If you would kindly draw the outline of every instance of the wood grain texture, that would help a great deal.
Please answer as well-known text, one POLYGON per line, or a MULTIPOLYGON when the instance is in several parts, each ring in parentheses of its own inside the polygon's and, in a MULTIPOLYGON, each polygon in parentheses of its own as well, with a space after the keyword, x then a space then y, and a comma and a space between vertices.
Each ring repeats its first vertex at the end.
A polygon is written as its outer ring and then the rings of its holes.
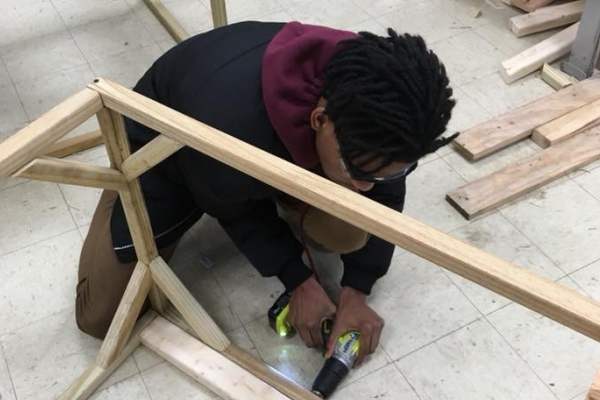
POLYGON ((127 187, 127 181, 121 172, 110 168, 100 166, 90 165, 84 163, 73 161, 40 156, 15 173, 13 176, 28 179, 75 185, 112 190, 120 190, 127 187))
POLYGON ((184 146, 164 135, 160 135, 137 151, 123 162, 121 169, 127 180, 132 180, 147 171, 167 158, 184 146))
POLYGON ((94 364, 76 381, 71 385, 63 395, 58 398, 58 400, 84 400, 88 398, 140 345, 140 333, 158 316, 154 311, 149 311, 136 323, 131 334, 128 342, 114 362, 105 368, 102 368, 94 364))
POLYGON ((69 156, 78 152, 84 151, 103 144, 103 138, 99 129, 59 141, 51 145, 44 151, 44 155, 51 157, 61 158, 69 156))
POLYGON ((540 8, 544 7, 554 2, 556 0, 511 0, 511 5, 521 9, 528 12, 533 12, 540 8))
POLYGON ((577 81, 573 78, 572 80, 566 73, 554 68, 550 65, 546 63, 543 67, 541 76, 543 80, 556 90, 560 90, 575 83, 577 81))
POLYGON ((531 13, 517 16, 510 18, 509 23, 509 28, 517 37, 521 37, 574 23, 580 20, 585 2, 585 0, 579 0, 559 5, 544 7, 537 10, 531 13))
POLYGON ((102 109, 102 103, 99 95, 93 90, 86 89, 70 97, 38 118, 20 131, 0 143, 0 180, 8 177, 38 156, 44 153, 47 147, 65 135, 102 109))
POLYGON ((198 382, 202 384, 215 393, 224 400, 287 400, 290 399, 263 382, 222 355, 191 336, 175 325, 158 316, 140 335, 142 343, 198 382))
POLYGON ((499 258, 360 195, 202 123, 110 81, 101 80, 89 87, 100 92, 105 105, 184 144, 218 160, 351 224, 409 251, 575 330, 595 340, 600 340, 600 304, 572 290, 499 258))
POLYGON ((533 155, 492 174, 468 184, 454 191, 447 194, 447 200, 462 214, 469 219, 475 217, 498 207, 569 173, 584 165, 600 159, 600 127, 594 129, 533 155))
POLYGON ((201 340, 209 346, 218 351, 223 351, 230 345, 230 341, 214 321, 188 290, 181 282, 162 258, 158 257, 150 263, 150 268, 154 280, 181 314, 201 340))
POLYGON ((528 49, 503 62, 500 71, 505 82, 510 84, 521 78, 526 76, 542 67, 546 63, 552 62, 569 53, 575 41, 579 23, 573 25, 528 49))
POLYGON ((537 127, 562 116, 593 101, 600 99, 600 78, 592 77, 552 94, 518 108, 505 114, 477 125, 465 131, 453 142, 456 149, 464 155, 468 160, 478 160, 531 135, 533 130, 537 127))
POLYGON ((589 391, 588 391, 586 400, 600 400, 600 370, 599 370, 594 377, 591 385, 589 391))
POLYGON ((189 38, 190 36, 187 32, 164 5, 160 0, 143 0, 146 4, 154 14, 161 23, 167 30, 171 35, 175 41, 179 43, 189 38))
POLYGON ((586 105, 537 128, 533 131, 532 140, 543 148, 546 148, 558 144, 591 127, 600 123, 600 99, 586 105))
POLYGON ((130 279, 103 343, 96 359, 96 364, 104 369, 108 368, 119 356, 123 348, 127 342, 149 292, 152 282, 152 276, 147 266, 138 262, 130 279))

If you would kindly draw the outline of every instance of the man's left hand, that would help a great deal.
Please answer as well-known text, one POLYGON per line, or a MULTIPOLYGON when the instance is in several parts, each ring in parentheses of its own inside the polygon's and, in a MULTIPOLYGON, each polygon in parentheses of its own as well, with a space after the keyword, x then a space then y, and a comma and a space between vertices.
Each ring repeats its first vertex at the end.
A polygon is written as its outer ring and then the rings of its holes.
POLYGON ((354 330, 358 331, 361 335, 360 351, 355 366, 360 365, 366 356, 374 353, 378 346, 382 330, 384 326, 384 320, 373 310, 366 303, 366 299, 367 295, 350 287, 344 287, 341 292, 335 321, 327 347, 326 357, 330 357, 334 351, 336 342, 340 336, 349 331, 354 330))

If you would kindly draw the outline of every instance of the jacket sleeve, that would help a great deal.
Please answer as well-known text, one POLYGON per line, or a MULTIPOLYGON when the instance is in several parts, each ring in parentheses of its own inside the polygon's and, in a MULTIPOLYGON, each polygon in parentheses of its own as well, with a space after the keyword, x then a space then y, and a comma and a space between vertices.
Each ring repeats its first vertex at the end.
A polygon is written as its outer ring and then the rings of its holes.
MULTIPOLYGON (((378 237, 372 235, 364 247, 354 252, 341 256, 344 266, 344 272, 341 285, 351 287, 360 291, 366 294, 370 294, 372 287, 378 279, 384 276, 388 271, 394 251, 394 245, 378 237)), ((404 206, 405 192, 405 179, 399 182, 387 184, 385 183, 378 184, 364 195, 375 201, 391 208, 390 212, 398 211, 402 212, 404 206)))
POLYGON ((303 248, 293 234, 291 229, 287 223, 279 217, 275 204, 270 200, 252 200, 245 203, 244 207, 237 209, 235 213, 219 219, 221 225, 242 253, 263 276, 277 276, 284 285, 287 291, 292 291, 311 276, 312 272, 302 261, 303 248))

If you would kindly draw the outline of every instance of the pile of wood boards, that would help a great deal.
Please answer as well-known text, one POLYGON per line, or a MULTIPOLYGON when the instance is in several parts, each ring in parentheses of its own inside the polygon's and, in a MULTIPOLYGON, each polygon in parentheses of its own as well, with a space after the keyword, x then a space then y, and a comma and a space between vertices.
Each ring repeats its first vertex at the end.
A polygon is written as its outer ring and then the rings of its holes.
POLYGON ((568 27, 534 46, 503 62, 501 68, 501 74, 507 83, 511 83, 543 67, 545 63, 550 63, 570 53, 572 47, 576 37, 585 1, 581 0, 572 1, 557 5, 548 5, 554 0, 502 0, 529 13, 510 18, 509 28, 517 37, 521 37, 548 30, 566 26, 568 27))
POLYGON ((596 76, 585 80, 495 118, 477 125, 463 132, 454 142, 456 148, 469 160, 476 161, 521 140, 529 137, 544 149, 540 152, 487 176, 472 182, 447 194, 447 199, 461 214, 470 219, 496 208, 600 158, 600 86, 600 77, 596 76))

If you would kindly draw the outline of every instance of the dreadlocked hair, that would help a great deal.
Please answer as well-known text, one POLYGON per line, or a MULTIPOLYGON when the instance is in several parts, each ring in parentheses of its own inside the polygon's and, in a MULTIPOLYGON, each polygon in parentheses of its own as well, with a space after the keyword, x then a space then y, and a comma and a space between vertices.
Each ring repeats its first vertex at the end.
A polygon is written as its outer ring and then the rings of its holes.
POLYGON ((386 38, 367 32, 360 32, 358 37, 341 42, 340 47, 326 68, 322 95, 327 101, 325 111, 334 124, 342 155, 349 160, 361 159, 360 163, 353 163, 357 168, 361 168, 377 159, 382 160, 380 165, 368 173, 376 172, 396 161, 401 162, 414 162, 426 154, 434 152, 457 137, 458 133, 446 138, 439 138, 445 131, 455 103, 444 66, 433 52, 428 50, 422 37, 406 34, 399 36, 391 27, 386 38))

